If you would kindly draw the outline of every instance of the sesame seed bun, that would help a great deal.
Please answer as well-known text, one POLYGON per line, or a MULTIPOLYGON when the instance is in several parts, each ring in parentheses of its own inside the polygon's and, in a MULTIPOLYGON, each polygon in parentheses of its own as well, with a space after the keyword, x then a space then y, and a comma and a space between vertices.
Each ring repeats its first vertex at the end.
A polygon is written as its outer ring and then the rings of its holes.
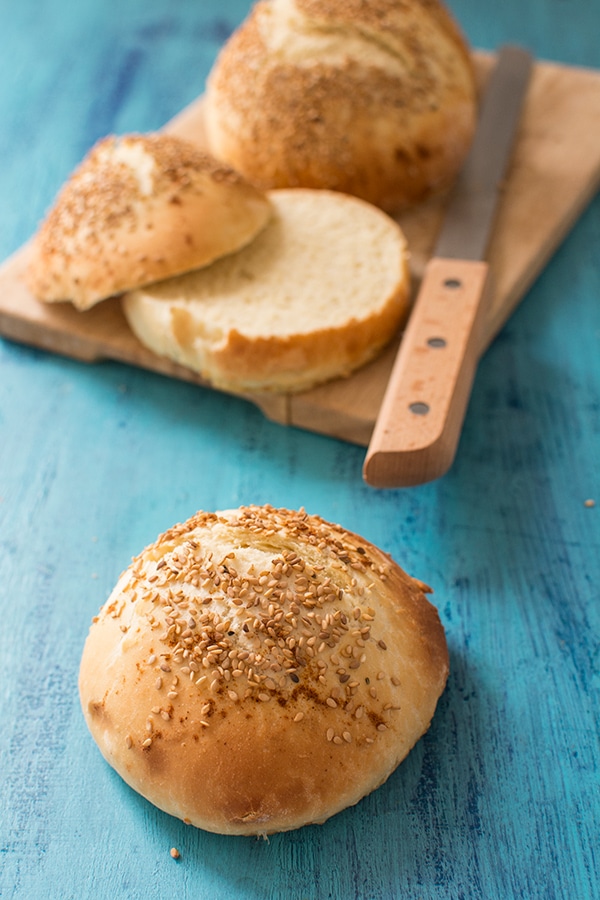
POLYGON ((133 560, 90 628, 80 668, 80 697, 87 724, 104 757, 134 789, 163 810, 205 830, 226 834, 266 834, 321 822, 360 799, 383 783, 428 728, 448 673, 448 652, 438 613, 425 597, 426 586, 410 577, 384 553, 360 537, 305 512, 252 506, 216 513, 201 512, 165 533, 133 560))
POLYGON ((356 195, 393 212, 411 205, 447 188, 458 172, 470 145, 476 118, 476 94, 473 70, 466 42, 445 6, 435 0, 371 0, 362 3, 345 0, 261 0, 224 46, 207 80, 205 113, 209 147, 215 155, 231 164, 262 189, 289 187, 329 188, 356 195))
POLYGON ((69 300, 83 311, 109 296, 204 265, 247 244, 265 226, 271 211, 267 198, 232 169, 179 137, 154 134, 104 138, 94 147, 62 188, 51 210, 34 238, 27 280, 34 295, 47 302, 69 300))

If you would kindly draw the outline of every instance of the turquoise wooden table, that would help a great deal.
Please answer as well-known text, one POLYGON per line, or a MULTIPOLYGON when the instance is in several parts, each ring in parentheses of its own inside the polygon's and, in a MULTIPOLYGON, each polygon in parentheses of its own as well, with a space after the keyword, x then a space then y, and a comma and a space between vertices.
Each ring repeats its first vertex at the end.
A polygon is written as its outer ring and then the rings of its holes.
MULTIPOLYGON (((481 362, 455 466, 438 482, 405 490, 376 491, 361 483, 362 448, 267 421, 250 403, 117 363, 88 365, 0 340, 0 894, 1 898, 193 898, 197 900, 333 900, 566 898, 578 900, 600 896, 599 784, 600 636, 600 201, 593 201, 481 362), (221 837, 194 830, 156 810, 128 789, 101 759, 81 719, 76 687, 79 659, 90 621, 130 558, 164 529, 201 508, 211 510, 254 502, 306 508, 362 534, 391 553, 408 571, 432 584, 451 650, 451 675, 430 731, 382 789, 323 825, 261 840, 221 837)), ((0 255, 3 260, 29 237, 62 181, 94 141, 105 133, 157 128, 199 94, 218 47, 249 9, 247 0, 124 0, 112 4, 83 0, 1 0, 0 9, 0 255)), ((452 7, 474 45, 493 50, 506 41, 523 43, 541 58, 590 67, 600 66, 598 0, 506 0, 502 5, 453 0, 452 7)))

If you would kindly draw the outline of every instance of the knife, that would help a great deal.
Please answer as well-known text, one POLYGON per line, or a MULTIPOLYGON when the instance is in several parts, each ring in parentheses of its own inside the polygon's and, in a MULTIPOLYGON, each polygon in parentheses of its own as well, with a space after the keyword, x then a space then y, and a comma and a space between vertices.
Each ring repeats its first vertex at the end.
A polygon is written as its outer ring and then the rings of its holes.
POLYGON ((482 345, 482 333, 490 292, 489 268, 486 256, 504 177, 509 163, 531 72, 532 58, 528 51, 515 46, 505 46, 500 50, 484 96, 471 149, 452 192, 432 257, 429 261, 393 367, 364 462, 363 477, 370 486, 384 488, 410 486, 438 478, 450 468, 455 456, 482 345))

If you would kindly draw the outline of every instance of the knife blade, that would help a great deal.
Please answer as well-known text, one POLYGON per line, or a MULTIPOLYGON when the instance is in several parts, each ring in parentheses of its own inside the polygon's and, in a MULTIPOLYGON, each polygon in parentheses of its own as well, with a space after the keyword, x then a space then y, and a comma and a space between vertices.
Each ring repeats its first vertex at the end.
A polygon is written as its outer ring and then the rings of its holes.
POLYGON ((533 63, 530 52, 509 44, 501 48, 481 105, 479 119, 469 154, 451 194, 432 257, 428 263, 387 386, 363 466, 363 477, 370 486, 383 488, 410 486, 438 478, 448 470, 454 460, 481 349, 481 332, 490 291, 489 267, 486 258, 504 178, 509 165, 533 63))

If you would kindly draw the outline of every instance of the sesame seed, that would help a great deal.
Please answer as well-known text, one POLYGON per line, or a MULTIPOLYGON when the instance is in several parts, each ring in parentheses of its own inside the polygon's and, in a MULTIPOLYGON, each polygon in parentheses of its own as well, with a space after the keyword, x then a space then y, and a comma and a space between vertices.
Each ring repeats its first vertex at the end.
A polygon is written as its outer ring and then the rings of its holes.
POLYGON ((395 676, 392 676, 391 679, 392 684, 395 686, 399 686, 400 684, 401 683, 399 678, 395 676))
POLYGON ((294 717, 293 721, 296 722, 300 722, 304 717, 304 713, 302 712, 298 712, 294 717))
POLYGON ((143 741, 142 745, 141 745, 143 749, 146 749, 150 747, 152 743, 152 738, 149 737, 143 741))
POLYGON ((128 749, 131 749, 133 745, 133 741, 130 735, 127 735, 125 742, 128 749))
POLYGON ((179 859, 180 857, 180 853, 177 848, 173 847, 170 851, 170 856, 174 859, 179 859))
POLYGON ((333 743, 340 745, 344 742, 343 741, 341 737, 337 735, 336 734, 333 738, 333 743))
POLYGON ((381 639, 378 642, 378 646, 383 650, 387 650, 387 646, 385 642, 381 639))
POLYGON ((336 700, 331 697, 327 697, 329 698, 326 698, 326 703, 329 707, 333 708, 337 708, 338 704, 337 704, 336 700))
POLYGON ((383 723, 379 723, 381 724, 377 725, 377 731, 382 732, 387 730, 387 726, 383 723))
POLYGON ((335 734, 333 728, 329 728, 326 733, 327 741, 330 742, 333 740, 335 734))
POLYGON ((352 736, 350 732, 346 731, 342 734, 343 739, 348 743, 352 743, 352 736))

